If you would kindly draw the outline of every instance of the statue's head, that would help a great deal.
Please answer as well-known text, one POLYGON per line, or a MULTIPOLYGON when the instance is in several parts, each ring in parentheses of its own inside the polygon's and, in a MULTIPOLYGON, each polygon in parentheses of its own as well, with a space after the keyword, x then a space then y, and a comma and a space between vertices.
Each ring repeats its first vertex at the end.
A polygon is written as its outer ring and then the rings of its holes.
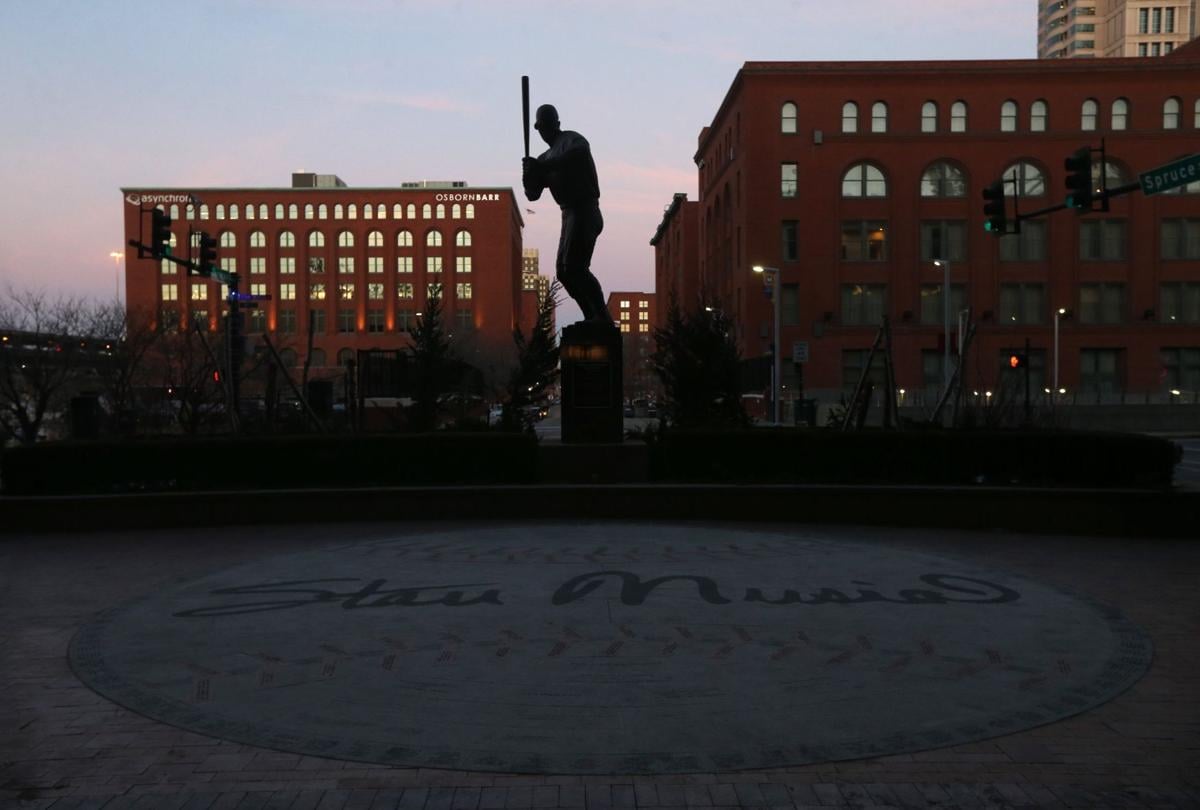
POLYGON ((561 131, 558 113, 555 107, 549 104, 545 104, 538 107, 536 113, 534 126, 547 144, 552 145, 561 131))

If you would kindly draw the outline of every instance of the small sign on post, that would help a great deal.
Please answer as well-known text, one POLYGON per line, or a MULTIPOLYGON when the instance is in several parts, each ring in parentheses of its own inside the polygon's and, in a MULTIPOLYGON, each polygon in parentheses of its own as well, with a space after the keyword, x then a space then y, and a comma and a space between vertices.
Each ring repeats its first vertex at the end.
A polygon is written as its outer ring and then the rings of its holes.
POLYGON ((1148 196, 1166 191, 1195 182, 1200 181, 1200 154, 1196 154, 1140 174, 1139 179, 1144 194, 1148 196))
POLYGON ((809 362, 809 343, 806 341, 794 341, 792 349, 792 362, 795 364, 801 364, 809 362))

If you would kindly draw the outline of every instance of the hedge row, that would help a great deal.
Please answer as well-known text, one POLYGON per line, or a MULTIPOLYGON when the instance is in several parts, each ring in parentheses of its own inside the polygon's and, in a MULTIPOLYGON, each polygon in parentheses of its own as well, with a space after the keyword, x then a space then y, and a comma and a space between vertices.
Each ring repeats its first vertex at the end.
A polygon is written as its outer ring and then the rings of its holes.
POLYGON ((971 484, 1106 487, 1168 487, 1181 450, 1166 439, 1136 434, 1068 432, 881 431, 843 432, 823 430, 758 429, 738 432, 699 432, 669 431, 651 446, 651 480, 683 482, 967 485, 971 484))
POLYGON ((78 442, 66 442, 8 448, 0 455, 0 475, 6 495, 36 495, 191 490, 496 483, 532 482, 536 477, 537 443, 532 435, 494 433, 435 433, 411 435, 297 436, 78 442))

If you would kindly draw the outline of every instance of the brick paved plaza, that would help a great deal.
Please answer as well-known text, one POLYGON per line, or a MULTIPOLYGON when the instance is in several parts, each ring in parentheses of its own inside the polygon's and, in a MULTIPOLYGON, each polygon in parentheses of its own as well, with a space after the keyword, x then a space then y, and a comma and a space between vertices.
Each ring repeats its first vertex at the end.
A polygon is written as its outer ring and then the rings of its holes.
POLYGON ((590 524, 564 534, 564 526, 459 524, 252 528, 5 537, 0 543, 0 724, 0 807, 395 808, 778 806, 789 807, 1200 807, 1200 678, 1197 673, 1200 553, 1187 542, 843 528, 590 524), (300 577, 323 559, 364 566, 354 572, 331 563, 312 577, 387 577, 385 557, 398 549, 412 585, 461 585, 460 606, 438 591, 350 597, 342 585, 307 604, 277 610, 281 597, 249 593, 245 586, 300 577), (373 718, 371 692, 385 676, 420 680, 425 671, 443 673, 427 699, 439 707, 427 717, 414 711, 399 767, 361 745, 373 718), (811 605, 741 604, 747 586, 779 599, 771 558, 807 544, 828 558, 796 585, 845 589, 852 578, 892 603, 811 605), (555 692, 559 714, 489 700, 467 716, 447 693, 467 700, 484 688, 523 700, 538 672, 564 682, 602 674, 594 689, 555 692), (1142 632, 1154 648, 1150 668, 1127 690, 1103 667, 1106 643, 1133 650, 1142 632), (642 737, 676 756, 631 762, 629 774, 589 760, 588 741, 610 748, 642 737), (425 755, 445 755, 474 716, 495 745, 463 767, 430 767, 425 755), (573 618, 544 638, 523 594, 536 592, 540 570, 573 618), (349 618, 396 622, 393 651, 326 637, 349 618), (513 717, 546 729, 557 716, 568 732, 550 739, 540 762, 517 757, 513 717), (615 575, 569 583, 578 575, 616 570, 682 578, 628 602, 615 575), (611 705, 613 717, 658 712, 656 728, 632 736, 620 721, 603 734, 570 728, 611 705), (938 582, 976 590, 942 592, 973 604, 910 604, 894 599, 900 588, 938 582), (917 717, 944 719, 950 743, 938 745, 890 724, 917 717), (756 728, 788 756, 787 764, 750 768, 756 728), (995 583, 998 591, 948 578, 904 584, 929 562, 957 566, 941 573, 995 583), (620 705, 622 690, 666 678, 655 705, 620 705), (447 620, 435 612, 462 614, 489 583, 501 592, 491 613, 447 620), (329 651, 291 660, 262 645, 288 637, 329 651), (906 752, 853 758, 844 745, 848 736, 906 752), (1065 719, 1037 718, 1021 701, 1038 692, 1065 719), (71 662, 85 680, 173 726, 111 703, 75 676, 71 662), (303 752, 307 739, 333 739, 339 759, 303 752), (438 579, 468 557, 482 579, 438 579), (804 610, 797 642, 779 635, 793 627, 782 610, 804 610), (136 694, 121 691, 120 680, 132 673, 147 681, 136 694), (954 742, 977 721, 993 723, 970 742, 954 742), (273 610, 249 613, 229 605, 274 601, 273 610), (802 674, 804 688, 787 691, 779 673, 802 674), (174 716, 164 706, 182 693, 190 709, 174 716), (714 766, 726 752, 741 752, 741 767, 714 766), (857 569, 833 582, 843 552, 857 569), (789 737, 787 718, 802 706, 806 718, 789 737), (287 705, 289 690, 300 703, 326 694, 328 705, 287 705), (1025 729, 995 734, 1024 710, 1025 729), (705 598, 694 586, 704 576, 720 589, 705 598), (722 531, 738 549, 713 554, 722 531), (217 723, 220 708, 239 714, 217 723), (349 717, 340 737, 329 728, 349 717), (242 594, 211 594, 241 585, 242 594), (820 661, 801 669, 813 650, 820 661))

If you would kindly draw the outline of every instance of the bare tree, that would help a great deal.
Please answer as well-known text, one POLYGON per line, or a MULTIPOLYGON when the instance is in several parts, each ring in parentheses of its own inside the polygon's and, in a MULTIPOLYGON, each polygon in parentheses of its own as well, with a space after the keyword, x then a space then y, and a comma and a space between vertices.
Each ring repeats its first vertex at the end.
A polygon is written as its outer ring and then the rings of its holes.
POLYGON ((178 405, 177 417, 181 430, 190 435, 197 434, 205 427, 218 422, 226 417, 218 411, 225 400, 225 394, 211 348, 206 345, 206 337, 194 329, 182 332, 172 331, 162 334, 154 344, 149 360, 154 374, 166 390, 169 398, 178 405))
POLYGON ((88 306, 80 298, 61 296, 51 298, 44 290, 16 289, 8 286, 0 300, 0 327, 6 337, 0 350, 0 439, 32 444, 36 441, 48 418, 65 410, 80 380, 80 365, 89 354, 85 331, 88 306))
POLYGON ((144 310, 130 311, 118 302, 96 304, 91 310, 89 316, 89 332, 96 341, 102 341, 96 365, 98 381, 122 432, 135 432, 141 414, 140 392, 154 383, 147 358, 161 335, 155 330, 152 315, 144 310))

